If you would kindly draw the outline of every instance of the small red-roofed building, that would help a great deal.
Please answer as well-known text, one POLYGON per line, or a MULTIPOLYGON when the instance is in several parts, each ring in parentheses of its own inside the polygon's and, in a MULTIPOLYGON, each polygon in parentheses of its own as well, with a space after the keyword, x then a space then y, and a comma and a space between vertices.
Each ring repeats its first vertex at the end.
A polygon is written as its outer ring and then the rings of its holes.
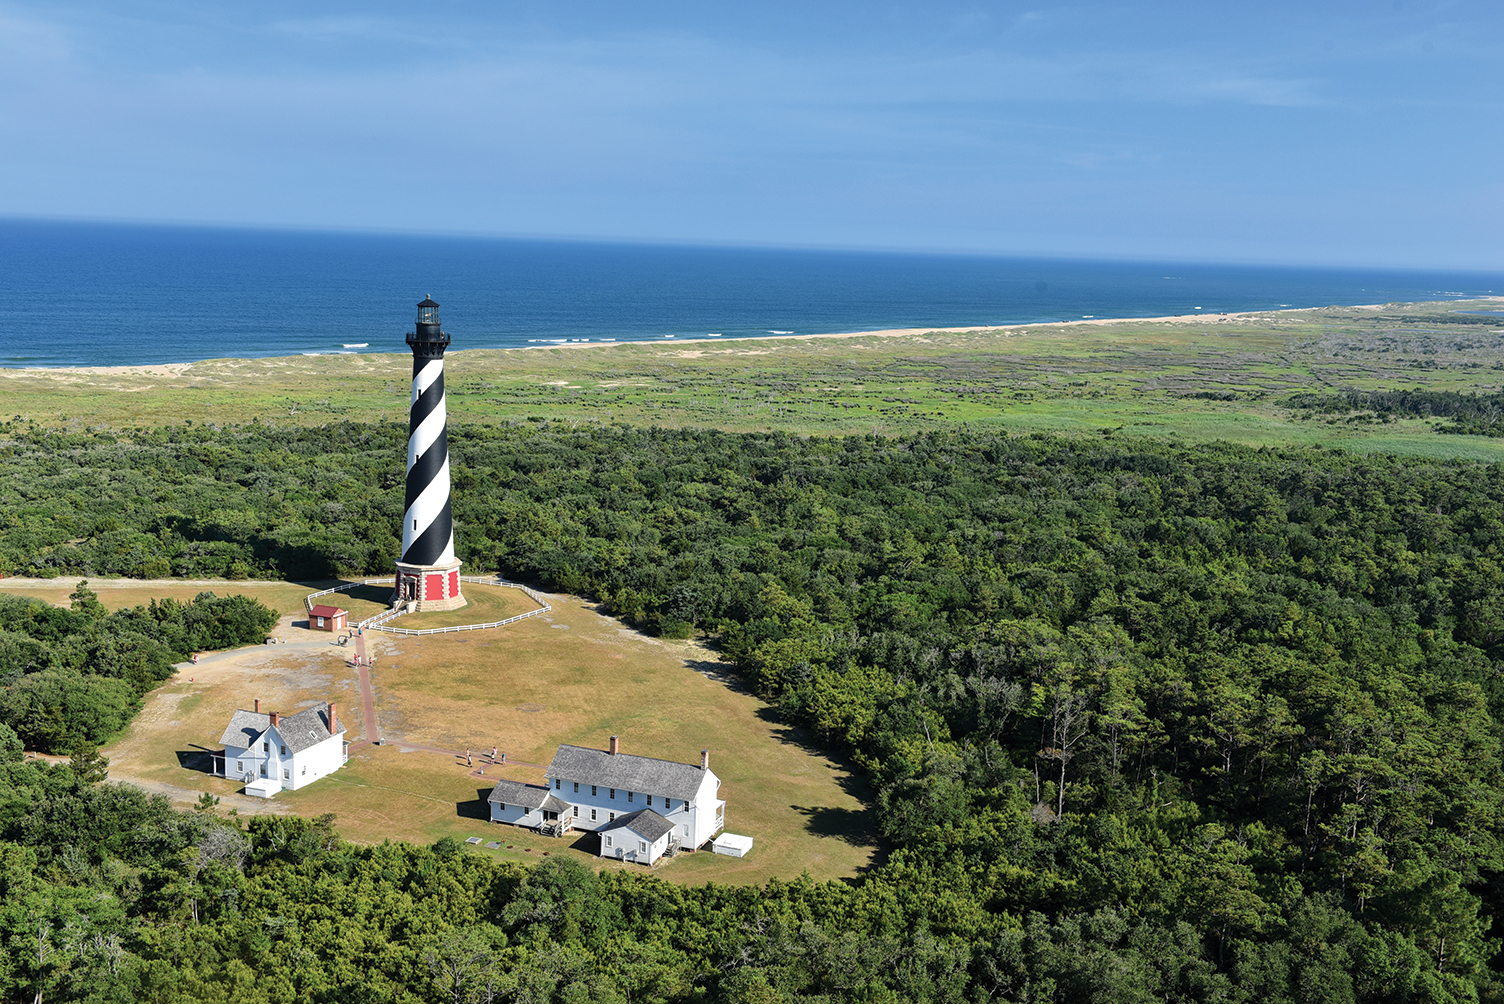
POLYGON ((347 627, 348 611, 328 605, 314 605, 309 612, 309 627, 315 630, 334 631, 344 631, 347 627))

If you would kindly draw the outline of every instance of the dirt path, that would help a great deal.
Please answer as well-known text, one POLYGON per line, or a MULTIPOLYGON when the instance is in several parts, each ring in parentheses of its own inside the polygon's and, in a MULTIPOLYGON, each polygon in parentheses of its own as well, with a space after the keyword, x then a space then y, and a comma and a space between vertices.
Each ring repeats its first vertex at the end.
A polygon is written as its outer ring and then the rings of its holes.
MULTIPOLYGON (((112 773, 108 780, 113 783, 129 785, 142 789, 151 794, 161 794, 179 803, 197 803, 203 792, 197 789, 192 789, 124 774, 117 776, 112 773)), ((224 809, 233 808, 246 813, 265 813, 292 814, 292 809, 277 804, 274 800, 234 794, 219 795, 220 807, 224 809)))

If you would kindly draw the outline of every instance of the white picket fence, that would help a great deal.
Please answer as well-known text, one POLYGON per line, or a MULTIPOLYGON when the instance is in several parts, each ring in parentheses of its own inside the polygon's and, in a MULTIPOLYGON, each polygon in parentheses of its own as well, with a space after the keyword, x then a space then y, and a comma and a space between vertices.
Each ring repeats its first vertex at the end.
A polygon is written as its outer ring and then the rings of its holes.
MULTIPOLYGON (((537 609, 494 622, 425 629, 414 629, 389 626, 384 623, 406 612, 403 605, 395 606, 359 623, 357 627, 363 630, 375 630, 402 635, 419 636, 495 628, 552 611, 552 607, 543 595, 527 586, 499 577, 462 576, 461 581, 490 585, 499 585, 518 589, 539 605, 537 609)), ((310 594, 305 599, 305 609, 311 610, 315 598, 369 584, 394 584, 393 578, 367 578, 310 594)))

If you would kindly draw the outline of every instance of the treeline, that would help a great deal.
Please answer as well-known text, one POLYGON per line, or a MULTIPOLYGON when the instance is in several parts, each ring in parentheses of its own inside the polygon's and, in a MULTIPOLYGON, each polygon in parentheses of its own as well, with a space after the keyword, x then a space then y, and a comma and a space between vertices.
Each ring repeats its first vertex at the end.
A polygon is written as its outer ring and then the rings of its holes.
POLYGON ((1341 415, 1368 412, 1386 421, 1402 417, 1420 418, 1443 417, 1451 420, 1450 424, 1440 427, 1440 432, 1498 437, 1504 435, 1504 394, 1479 394, 1450 391, 1408 390, 1401 389, 1389 391, 1348 390, 1335 393, 1299 393, 1286 398, 1282 403, 1286 408, 1318 414, 1341 415))
POLYGON ((40 600, 0 594, 0 717, 30 748, 51 753, 69 753, 81 744, 100 745, 118 734, 140 708, 140 697, 173 674, 172 665, 194 653, 262 641, 277 618, 275 611, 245 596, 218 597, 205 591, 186 604, 168 598, 110 613, 83 581, 71 595, 71 609, 62 609, 40 600))
POLYGON ((1238 940, 1214 957, 1190 922, 1136 917, 1118 907, 1015 914, 981 909, 945 879, 918 882, 901 862, 859 884, 773 881, 764 887, 678 887, 639 872, 594 873, 573 859, 550 858, 531 870, 475 854, 450 837, 428 847, 389 843, 359 848, 340 841, 331 816, 221 818, 207 796, 195 812, 174 812, 165 798, 97 781, 98 771, 84 764, 21 763, 17 745, 0 724, 0 996, 8 1000, 121 1004, 253 1000, 279 1004, 491 1002, 597 1004, 640 1002, 939 1004, 998 1001, 1410 1002, 1468 999, 1474 986, 1438 968, 1410 939, 1352 915, 1333 894, 1304 898, 1277 941, 1238 940))
MULTIPOLYGON (((451 430, 458 550, 469 564, 600 599, 615 615, 661 635, 708 634, 753 686, 868 770, 892 858, 858 887, 925 936, 961 939, 967 995, 1009 1000, 1100 999, 1221 999, 1316 1000, 1499 999, 1497 917, 1504 871, 1504 674, 1504 473, 1496 466, 1308 450, 947 433, 830 439, 617 428, 565 429, 533 424, 451 430)), ((401 511, 402 427, 350 426, 310 430, 178 430, 120 439, 26 433, 11 447, 5 492, 20 492, 13 470, 51 470, 27 482, 25 505, 4 504, 33 535, 4 537, 5 554, 20 567, 76 568, 115 533, 138 533, 171 554, 232 554, 255 574, 280 573, 289 542, 303 539, 329 571, 386 572, 401 511), (125 493, 140 477, 154 503, 113 509, 141 522, 78 539, 96 513, 86 483, 125 493)), ((802 975, 766 975, 745 1000, 879 1000, 887 978, 839 987, 817 975, 819 952, 784 931, 753 968, 776 969, 782 957, 802 975)), ((814 923, 824 936, 874 944, 875 906, 814 923)), ((874 966, 894 971, 907 946, 874 966)))

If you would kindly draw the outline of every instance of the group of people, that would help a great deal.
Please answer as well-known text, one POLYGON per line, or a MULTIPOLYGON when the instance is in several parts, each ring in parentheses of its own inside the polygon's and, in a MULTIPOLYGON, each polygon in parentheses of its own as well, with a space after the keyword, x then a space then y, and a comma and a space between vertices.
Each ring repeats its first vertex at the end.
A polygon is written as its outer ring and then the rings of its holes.
MULTIPOLYGON (((506 761, 506 753, 499 753, 499 747, 493 747, 490 755, 489 762, 493 764, 504 765, 506 761)), ((467 767, 473 766, 473 757, 470 749, 466 748, 464 755, 467 767)), ((483 750, 481 756, 485 757, 483 750)))

